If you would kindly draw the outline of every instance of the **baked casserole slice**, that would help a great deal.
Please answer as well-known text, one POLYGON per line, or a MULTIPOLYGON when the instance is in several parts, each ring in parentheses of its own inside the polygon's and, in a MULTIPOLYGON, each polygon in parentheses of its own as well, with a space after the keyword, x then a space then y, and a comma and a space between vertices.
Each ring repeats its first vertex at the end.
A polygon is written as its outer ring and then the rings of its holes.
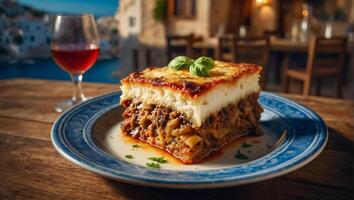
POLYGON ((259 79, 261 67, 253 64, 231 63, 216 61, 213 69, 212 67, 209 77, 200 77, 192 74, 187 70, 174 70, 167 67, 155 68, 148 68, 141 72, 134 72, 120 82, 122 93, 120 102, 125 108, 121 129, 124 134, 147 142, 168 152, 185 163, 195 163, 206 157, 211 151, 215 150, 241 136, 257 130, 259 126, 259 120, 262 109, 257 100, 260 92, 259 79))

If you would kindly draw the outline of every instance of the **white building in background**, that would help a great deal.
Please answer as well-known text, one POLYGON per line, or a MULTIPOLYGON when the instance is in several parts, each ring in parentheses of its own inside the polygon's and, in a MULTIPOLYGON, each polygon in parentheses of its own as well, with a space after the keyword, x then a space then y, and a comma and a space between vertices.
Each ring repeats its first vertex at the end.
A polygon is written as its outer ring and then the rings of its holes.
MULTIPOLYGON (((55 17, 39 10, 18 4, 15 0, 0 0, 0 59, 25 59, 46 58, 50 57, 50 41, 51 25, 55 17)), ((118 20, 114 16, 101 17, 97 20, 98 28, 100 32, 101 40, 101 47, 100 58, 109 58, 116 57, 119 51, 118 47, 119 41, 118 20)))
POLYGON ((97 23, 100 39, 100 58, 109 58, 117 56, 118 52, 118 43, 119 38, 118 23, 119 23, 117 19, 111 16, 105 16, 107 17, 102 17, 98 18, 97 23))
MULTIPOLYGON (((139 60, 144 61, 137 64, 141 67, 147 64, 142 62, 147 62, 146 59, 139 59, 145 55, 147 55, 146 46, 153 47, 161 47, 164 45, 159 41, 164 41, 165 39, 163 34, 164 28, 162 24, 153 19, 153 10, 155 6, 156 0, 151 0, 147 1, 143 0, 120 0, 118 9, 116 14, 116 18, 119 19, 119 31, 120 35, 119 46, 119 53, 121 60, 122 65, 126 67, 119 72, 122 77, 130 72, 137 66, 133 66, 135 57, 133 52, 139 50, 138 54, 139 60)), ((163 52, 159 51, 154 51, 151 55, 153 64, 159 65, 163 63, 162 58, 164 57, 163 52), (157 57, 160 59, 153 59, 157 57)))
POLYGON ((29 57, 45 57, 49 55, 50 35, 48 29, 44 24, 43 20, 42 19, 34 18, 33 19, 29 18, 20 18, 17 20, 18 26, 22 29, 23 37, 23 41, 24 41, 21 47, 23 50, 23 54, 28 56, 29 57))
POLYGON ((4 9, 4 14, 7 16, 11 16, 11 17, 15 16, 22 15, 25 11, 24 7, 20 6, 18 6, 17 2, 13 0, 1 0, 0 2, 2 7, 7 9, 4 9))
POLYGON ((141 24, 142 24, 141 20, 142 14, 142 8, 143 4, 142 0, 127 0, 123 1, 120 1, 120 5, 116 16, 119 20, 120 33, 120 37, 125 38, 136 36, 140 33, 141 29, 141 24))
POLYGON ((110 53, 111 45, 107 39, 100 39, 100 59, 105 58, 110 58, 110 53))
POLYGON ((15 1, 11 0, 0 0, 0 7, 3 12, 0 16, 0 57, 8 59, 19 59, 44 58, 50 56, 50 50, 49 46, 50 42, 50 34, 48 25, 49 23, 49 16, 43 12, 27 7, 20 5, 15 1))
POLYGON ((18 22, 19 27, 23 30, 25 43, 30 47, 33 47, 39 45, 43 43, 48 43, 49 45, 50 39, 50 35, 48 29, 45 25, 42 19, 37 19, 21 18, 17 20, 18 22))
POLYGON ((0 16, 0 33, 2 33, 4 31, 5 27, 5 17, 4 16, 0 16))
POLYGON ((6 18, 6 20, 0 35, 0 45, 6 48, 9 53, 11 57, 23 59, 24 58, 30 58, 34 57, 38 58, 42 58, 50 56, 49 46, 50 44, 50 35, 49 31, 44 22, 43 18, 37 18, 25 16, 19 16, 12 18, 6 18))

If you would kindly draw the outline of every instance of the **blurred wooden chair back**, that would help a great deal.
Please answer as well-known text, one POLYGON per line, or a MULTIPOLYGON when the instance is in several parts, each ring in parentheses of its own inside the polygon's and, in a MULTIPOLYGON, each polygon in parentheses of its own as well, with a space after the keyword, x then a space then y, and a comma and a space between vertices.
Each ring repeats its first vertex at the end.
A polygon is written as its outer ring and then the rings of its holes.
POLYGON ((194 38, 193 34, 192 34, 185 36, 181 36, 169 35, 166 37, 167 47, 167 54, 168 60, 172 60, 175 57, 179 55, 184 55, 192 58, 193 56, 193 44, 194 38))
POLYGON ((270 31, 268 30, 263 32, 264 37, 269 37, 267 38, 274 37, 279 37, 279 32, 277 31, 270 31))
POLYGON ((320 95, 321 85, 321 79, 325 77, 335 77, 337 80, 337 97, 340 98, 342 97, 342 79, 343 65, 344 65, 347 46, 347 37, 334 37, 329 39, 321 37, 312 36, 310 39, 309 44, 307 56, 307 60, 305 68, 297 69, 289 68, 288 63, 285 67, 285 92, 289 92, 289 78, 299 80, 303 82, 302 93, 304 95, 309 95, 311 90, 311 84, 316 78, 316 95, 320 95))
POLYGON ((237 43, 236 36, 232 34, 227 34, 229 35, 222 35, 218 37, 217 47, 216 52, 216 54, 215 54, 218 60, 233 62, 236 62, 236 47, 237 43))
POLYGON ((132 68, 133 72, 135 72, 141 70, 139 66, 143 67, 143 69, 152 65, 151 58, 151 49, 145 48, 142 48, 138 49, 133 49, 132 52, 132 63, 133 67, 132 68), (142 62, 142 59, 145 60, 145 63, 142 62))
POLYGON ((239 38, 237 39, 236 48, 236 61, 239 62, 255 63, 265 68, 268 62, 269 58, 270 45, 269 38, 267 37, 249 37, 247 38, 239 38))
POLYGON ((218 59, 231 62, 236 62, 253 63, 262 66, 263 68, 261 76, 261 85, 263 89, 266 89, 267 79, 268 81, 267 74, 267 64, 269 59, 269 55, 270 47, 269 37, 256 37, 238 38, 234 35, 225 35, 218 38, 217 52, 216 54, 218 59))

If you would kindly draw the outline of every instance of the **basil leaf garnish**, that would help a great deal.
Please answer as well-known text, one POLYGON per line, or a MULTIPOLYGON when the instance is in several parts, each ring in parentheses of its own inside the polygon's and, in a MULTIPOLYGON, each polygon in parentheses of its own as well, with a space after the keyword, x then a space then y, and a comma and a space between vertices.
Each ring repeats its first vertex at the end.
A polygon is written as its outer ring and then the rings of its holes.
POLYGON ((210 71, 214 66, 214 60, 209 57, 207 57, 203 56, 195 60, 191 66, 190 67, 190 72, 195 75, 200 76, 208 76, 210 75, 210 71))
POLYGON ((215 64, 213 59, 209 57, 203 56, 204 57, 200 57, 196 60, 193 60, 185 56, 178 56, 169 62, 168 67, 172 69, 177 70, 185 69, 189 67, 189 71, 193 74, 199 76, 208 76, 210 75, 210 71, 214 66, 215 64))
POLYGON ((186 68, 188 68, 193 62, 193 60, 185 56, 178 56, 176 57, 172 60, 169 62, 168 67, 175 70, 180 70, 186 68))
POLYGON ((214 60, 212 58, 203 56, 204 57, 199 57, 198 59, 193 62, 196 64, 197 64, 197 63, 202 65, 207 68, 210 69, 214 67, 214 60))
POLYGON ((204 76, 202 77, 209 76, 210 69, 207 67, 199 63, 193 63, 190 67, 189 69, 192 74, 199 76, 204 76))

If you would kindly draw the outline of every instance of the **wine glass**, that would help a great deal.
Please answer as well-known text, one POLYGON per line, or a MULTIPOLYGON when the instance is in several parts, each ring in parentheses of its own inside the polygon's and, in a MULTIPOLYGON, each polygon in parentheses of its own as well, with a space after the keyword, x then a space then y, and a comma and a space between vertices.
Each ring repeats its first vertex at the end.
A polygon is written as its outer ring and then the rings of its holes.
POLYGON ((85 14, 81 15, 58 15, 55 19, 52 36, 51 45, 51 50, 54 60, 60 67, 60 68, 69 73, 75 86, 73 97, 57 104, 55 108, 56 112, 62 112, 74 105, 87 100, 82 91, 81 84, 83 75, 97 60, 99 53, 99 38, 94 18, 92 14, 85 14))

